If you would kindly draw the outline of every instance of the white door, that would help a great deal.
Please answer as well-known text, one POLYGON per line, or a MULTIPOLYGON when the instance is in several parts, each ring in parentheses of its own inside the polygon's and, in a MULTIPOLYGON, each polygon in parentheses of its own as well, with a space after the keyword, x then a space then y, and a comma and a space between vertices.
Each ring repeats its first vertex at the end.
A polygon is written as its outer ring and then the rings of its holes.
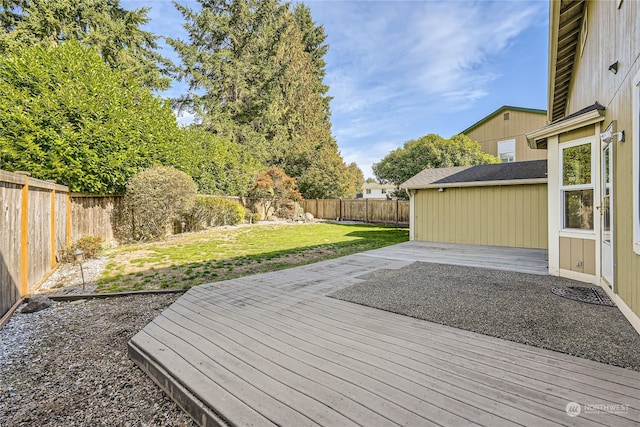
POLYGON ((602 192, 601 215, 601 268, 602 276, 613 290, 614 281, 613 280, 613 181, 613 167, 612 144, 603 142, 602 149, 602 192))

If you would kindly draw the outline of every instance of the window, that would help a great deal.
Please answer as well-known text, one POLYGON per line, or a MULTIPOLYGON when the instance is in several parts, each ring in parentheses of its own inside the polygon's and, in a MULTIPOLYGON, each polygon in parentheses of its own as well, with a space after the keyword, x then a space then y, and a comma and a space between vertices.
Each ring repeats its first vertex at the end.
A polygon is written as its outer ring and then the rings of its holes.
POLYGON ((561 191, 563 210, 563 228, 567 229, 594 230, 593 196, 594 195, 592 142, 579 142, 561 147, 561 191))
POLYGON ((508 120, 510 119, 510 115, 509 112, 507 112, 503 114, 503 120, 507 121, 508 120))
POLYGON ((387 192, 387 190, 383 188, 382 191, 381 189, 382 194, 386 194, 387 192))
POLYGON ((510 140, 502 141, 498 141, 498 156, 503 163, 514 162, 515 160, 515 139, 510 140))
POLYGON ((371 194, 371 189, 366 189, 366 194, 371 194))
POLYGON ((640 70, 635 76, 633 80, 633 103, 632 112, 633 134, 631 140, 633 145, 632 149, 633 163, 633 233, 634 249, 635 253, 640 254, 640 70))

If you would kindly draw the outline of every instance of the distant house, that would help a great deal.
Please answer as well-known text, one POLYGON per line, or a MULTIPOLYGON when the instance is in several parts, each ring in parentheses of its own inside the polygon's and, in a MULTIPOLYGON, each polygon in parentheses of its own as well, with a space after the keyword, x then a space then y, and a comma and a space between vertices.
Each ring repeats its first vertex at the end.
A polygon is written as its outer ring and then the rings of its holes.
POLYGON ((549 124, 527 134, 531 148, 544 149, 548 155, 549 274, 573 278, 602 285, 636 329, 640 332, 640 10, 640 2, 628 0, 604 1, 550 1, 550 30, 548 113, 549 124))
POLYGON ((372 199, 383 199, 390 198, 392 194, 395 190, 395 186, 392 184, 366 183, 364 183, 362 193, 363 198, 372 199))
POLYGON ((547 167, 546 160, 456 167, 424 170, 401 185, 410 195, 410 240, 529 248, 547 248, 547 167))
POLYGON ((535 150, 530 148, 527 143, 526 134, 547 124, 547 111, 509 106, 503 106, 461 132, 473 140, 478 142, 484 152, 501 158, 503 163, 510 162, 546 159, 546 152, 542 150, 535 150))

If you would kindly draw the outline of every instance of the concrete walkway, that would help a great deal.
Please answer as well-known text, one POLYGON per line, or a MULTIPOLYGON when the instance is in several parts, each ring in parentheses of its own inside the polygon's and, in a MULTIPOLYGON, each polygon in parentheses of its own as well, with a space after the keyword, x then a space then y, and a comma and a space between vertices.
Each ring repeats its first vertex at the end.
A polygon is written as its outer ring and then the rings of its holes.
POLYGON ((130 340, 129 354, 135 362, 202 425, 324 425, 328 426, 431 425, 600 425, 637 426, 640 419, 640 373, 390 313, 326 297, 330 293, 359 282, 357 277, 380 268, 398 269, 417 261, 452 263, 546 274, 545 251, 410 242, 398 245, 292 269, 194 287, 130 340))

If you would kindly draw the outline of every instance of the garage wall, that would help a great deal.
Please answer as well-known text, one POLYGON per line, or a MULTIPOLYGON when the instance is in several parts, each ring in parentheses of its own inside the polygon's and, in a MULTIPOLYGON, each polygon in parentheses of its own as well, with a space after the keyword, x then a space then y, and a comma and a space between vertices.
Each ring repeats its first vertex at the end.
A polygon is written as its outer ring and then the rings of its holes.
POLYGON ((423 241, 442 242, 545 249, 548 247, 547 184, 526 184, 521 185, 446 188, 441 193, 437 188, 417 190, 414 196, 413 239, 423 241))

